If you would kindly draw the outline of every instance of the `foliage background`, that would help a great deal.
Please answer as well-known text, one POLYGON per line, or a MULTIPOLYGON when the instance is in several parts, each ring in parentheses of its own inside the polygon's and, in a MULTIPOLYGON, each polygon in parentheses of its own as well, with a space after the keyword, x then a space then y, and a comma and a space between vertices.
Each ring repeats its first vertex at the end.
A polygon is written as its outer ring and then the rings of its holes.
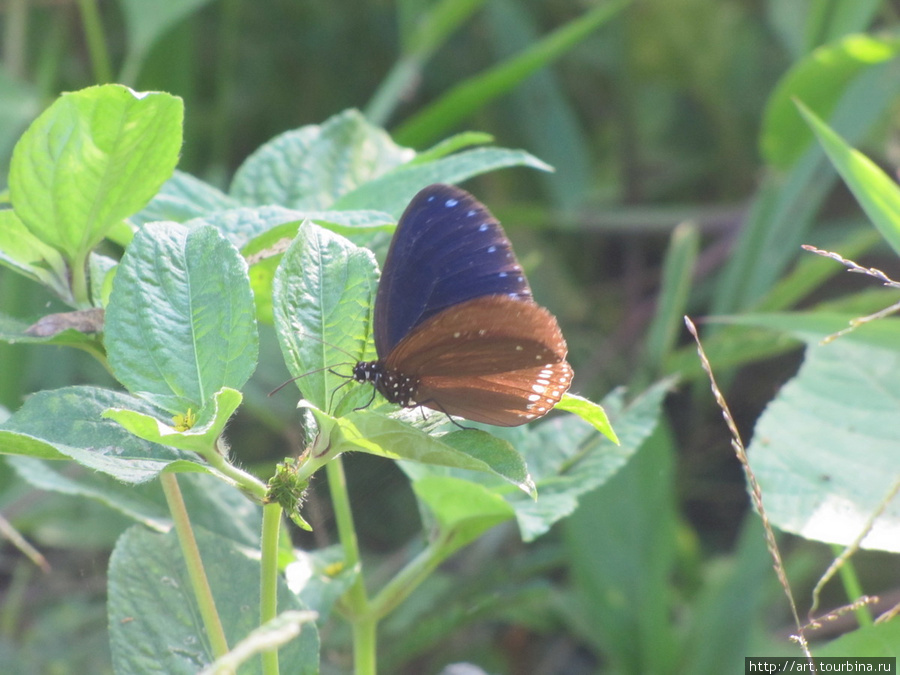
MULTIPOLYGON (((223 0, 158 2, 173 18, 151 41, 139 1, 90 2, 8 0, 0 9, 4 67, 0 74, 0 175, 5 176, 11 147, 29 121, 60 92, 110 80, 180 95, 186 101, 185 143, 179 168, 223 187, 246 155, 283 130, 320 122, 349 106, 375 113, 397 140, 423 150, 452 131, 470 129, 492 133, 501 147, 523 147, 556 167, 554 175, 518 169, 490 174, 466 185, 503 220, 540 301, 558 314, 577 374, 574 390, 595 400, 622 384, 637 392, 658 376, 678 373, 684 378, 653 441, 616 478, 584 502, 568 524, 526 548, 503 527, 465 551, 410 602, 433 606, 434 620, 410 636, 413 607, 385 626, 383 672, 437 672, 441 664, 465 659, 502 673, 718 672, 750 653, 796 653, 785 638, 791 627, 728 439, 689 346, 682 350, 657 335, 670 284, 662 284, 666 251, 682 240, 697 246, 693 275, 678 306, 694 316, 743 310, 774 287, 801 254, 793 245, 777 261, 741 238, 766 187, 783 176, 759 152, 766 107, 781 77, 814 48, 858 31, 896 31, 899 8, 895 2, 797 0, 636 0, 553 64, 458 122, 416 129, 407 123, 454 86, 521 51, 591 8, 576 0, 473 0, 432 4, 413 0, 333 3, 223 0), (423 47, 421 22, 435 6, 457 8, 458 26, 423 47), (416 71, 389 112, 372 101, 398 62, 416 71), (108 66, 91 50, 97 27, 108 52, 108 66), (467 585, 456 603, 445 604, 463 579, 467 585)), ((43 550, 54 572, 39 574, 9 544, 0 549, 0 653, 32 660, 33 672, 108 672, 103 584, 109 548, 127 523, 93 502, 34 492, 0 472, 0 507, 5 518, 43 550)), ((359 455, 348 462, 358 524, 369 556, 389 562, 421 527, 415 503, 400 472, 387 462, 359 455)), ((800 351, 780 343, 726 339, 712 358, 740 426, 748 438, 762 409, 800 364, 800 351)), ((264 398, 268 378, 277 380, 278 354, 272 335, 262 335, 271 365, 229 431, 246 465, 268 475, 274 462, 304 445, 294 429, 281 426, 293 401, 264 398)), ((0 404, 15 411, 29 392, 76 383, 110 381, 86 355, 57 348, 1 345, 0 404)), ((897 262, 868 235, 869 225, 831 175, 822 190, 805 192, 811 230, 804 241, 861 241, 856 250, 890 274, 897 262)), ((803 599, 834 553, 824 545, 786 537, 783 543, 794 590, 803 599)), ((890 97, 871 124, 861 125, 855 142, 894 172, 896 106, 890 97)), ((842 276, 814 286, 806 303, 839 296, 862 313, 891 302, 862 280, 842 276)), ((27 282, 0 268, 0 312, 25 318, 51 301, 27 282)), ((856 566, 867 593, 891 593, 898 569, 895 555, 860 553, 856 566)), ((327 544, 333 524, 325 499, 313 499, 309 511, 317 533, 294 539, 301 547, 327 544)), ((836 587, 827 606, 847 601, 836 587)))

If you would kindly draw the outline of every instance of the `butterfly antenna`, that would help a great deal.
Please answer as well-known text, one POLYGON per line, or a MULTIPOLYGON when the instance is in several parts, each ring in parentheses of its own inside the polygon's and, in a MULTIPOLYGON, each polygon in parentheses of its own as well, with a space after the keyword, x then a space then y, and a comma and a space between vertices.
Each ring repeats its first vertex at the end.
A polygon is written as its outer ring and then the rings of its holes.
POLYGON ((347 356, 355 362, 360 360, 357 355, 355 355, 344 349, 317 336, 300 331, 301 335, 309 338, 338 351, 339 351, 347 356))
POLYGON ((289 379, 268 393, 268 396, 272 396, 289 384, 310 375, 315 374, 327 370, 333 374, 339 375, 332 370, 331 371, 332 366, 326 366, 321 368, 310 371, 289 379))

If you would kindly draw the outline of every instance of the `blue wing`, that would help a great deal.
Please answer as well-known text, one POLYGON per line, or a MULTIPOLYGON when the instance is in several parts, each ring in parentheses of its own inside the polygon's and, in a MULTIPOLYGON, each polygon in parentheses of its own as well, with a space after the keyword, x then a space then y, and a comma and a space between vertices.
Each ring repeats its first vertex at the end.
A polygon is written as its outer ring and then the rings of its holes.
POLYGON ((399 341, 425 320, 448 307, 482 296, 504 295, 531 300, 531 290, 502 227, 485 206, 464 190, 449 185, 435 184, 422 189, 412 200, 399 221, 384 265, 375 303, 375 343, 379 358, 385 358, 399 341))

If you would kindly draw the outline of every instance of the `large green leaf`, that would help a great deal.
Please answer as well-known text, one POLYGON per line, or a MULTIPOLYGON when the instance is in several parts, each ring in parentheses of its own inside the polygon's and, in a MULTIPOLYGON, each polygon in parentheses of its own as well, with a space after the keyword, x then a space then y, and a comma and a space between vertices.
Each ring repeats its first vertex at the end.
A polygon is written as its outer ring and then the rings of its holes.
POLYGON ((196 412, 204 407, 222 387, 241 389, 256 367, 258 348, 258 335, 246 264, 238 252, 215 228, 207 226, 191 230, 174 223, 153 223, 145 226, 134 238, 119 266, 106 314, 105 342, 110 365, 118 379, 132 392, 173 413, 183 414, 190 408, 196 412))
POLYGON ((781 169, 789 168, 811 144, 813 137, 794 107, 794 100, 799 99, 823 117, 828 117, 834 109, 850 82, 862 71, 874 65, 894 58, 900 50, 900 39, 893 37, 880 37, 859 34, 847 36, 835 43, 822 46, 797 63, 781 80, 769 100, 766 108, 760 140, 762 153, 769 163, 781 169))
POLYGON ((370 181, 343 196, 334 204, 334 208, 345 210, 372 209, 388 212, 398 219, 414 195, 425 186, 435 183, 459 183, 469 178, 501 168, 521 166, 547 171, 553 170, 550 166, 525 151, 500 148, 475 148, 428 162, 411 162, 370 181))
POLYGON ((412 486, 418 500, 428 508, 439 527, 437 536, 441 538, 441 550, 438 554, 440 558, 446 558, 455 551, 472 542, 489 529, 500 523, 513 518, 515 514, 514 509, 500 496, 481 485, 450 476, 429 475, 413 482, 412 486))
POLYGON ((133 223, 139 226, 152 221, 169 221, 182 222, 222 210, 239 207, 239 202, 212 186, 189 174, 176 170, 169 179, 164 182, 157 193, 144 208, 129 219, 133 223))
MULTIPOLYGON (((327 444, 331 453, 360 451, 395 460, 410 460, 421 464, 482 473, 514 485, 531 498, 535 496, 535 487, 524 460, 509 442, 480 430, 470 429, 439 435, 430 435, 405 422, 365 410, 352 412, 329 425, 323 424, 321 414, 314 410, 323 432, 329 434, 327 444)), ((464 476, 471 479, 474 474, 469 473, 464 476)))
POLYGON ((273 296, 275 324, 285 361, 292 376, 301 378, 297 383, 306 399, 322 410, 331 411, 333 392, 347 382, 346 378, 333 374, 330 369, 341 364, 354 364, 372 354, 370 343, 370 315, 376 287, 376 269, 374 257, 370 251, 355 246, 342 237, 308 222, 302 225, 296 238, 284 255, 273 282, 273 296))
MULTIPOLYGON (((112 475, 87 469, 76 471, 70 463, 50 462, 23 456, 8 456, 5 460, 21 478, 37 489, 92 499, 155 531, 166 532, 171 528, 171 513, 158 483, 154 481, 141 484, 126 483, 112 475)), ((217 477, 205 474, 180 472, 179 485, 193 524, 198 525, 245 546, 254 547, 259 545, 259 533, 261 525, 261 507, 247 498, 246 494, 217 477)), ((131 457, 129 461, 139 463, 145 460, 131 457)))
POLYGON ((671 581, 677 552, 677 511, 674 488, 675 450, 672 437, 661 427, 651 436, 645 437, 640 450, 628 465, 601 488, 583 496, 577 511, 563 523, 566 559, 570 561, 574 584, 570 602, 584 617, 589 638, 608 656, 612 668, 624 673, 675 673, 679 641, 671 617, 675 604, 675 592, 671 581))
POLYGON ((111 420, 102 419, 102 413, 109 408, 128 408, 154 417, 158 413, 143 401, 122 393, 91 387, 78 386, 39 392, 28 398, 24 405, 0 426, 0 452, 44 459, 72 459, 85 466, 106 473, 126 483, 141 483, 153 479, 164 469, 194 471, 207 471, 195 455, 139 439, 111 420))
MULTIPOLYGON (((751 205, 732 255, 716 287, 712 314, 728 314, 750 307, 766 295, 783 275, 787 267, 797 256, 824 198, 831 189, 836 176, 822 149, 813 143, 785 176, 773 174, 767 176, 751 205)), ((852 144, 864 138, 874 124, 881 120, 900 92, 900 60, 895 59, 863 69, 847 87, 829 118, 829 124, 852 144)))
POLYGON ((505 498, 514 509, 521 535, 525 541, 530 541, 547 532, 552 525, 574 512, 581 496, 603 484, 619 471, 650 435, 658 422, 663 398, 671 385, 668 380, 653 386, 625 407, 621 395, 613 394, 603 401, 615 426, 621 444, 616 445, 599 434, 593 426, 572 415, 558 415, 527 426, 505 429, 492 429, 493 433, 507 441, 521 453, 537 491, 536 500, 520 492, 513 492, 488 473, 463 473, 447 467, 451 465, 400 463, 401 468, 414 482, 428 475, 448 475, 478 482, 505 498))
POLYGON ((248 205, 278 205, 291 208, 319 210, 329 208, 343 195, 414 157, 414 151, 396 145, 384 131, 369 124, 357 110, 348 110, 332 117, 321 125, 312 125, 284 133, 265 144, 246 160, 236 173, 231 188, 231 195, 248 205))
MULTIPOLYGON (((743 323, 780 328, 807 342, 805 360, 798 374, 782 388, 758 420, 748 452, 751 465, 760 484, 765 508, 771 522, 779 528, 812 539, 845 545, 855 540, 889 494, 897 478, 896 446, 900 428, 896 409, 900 394, 900 320, 885 320, 863 326, 851 333, 822 346, 818 341, 846 324, 846 318, 798 315, 775 317, 757 316, 741 317, 743 323)), ((900 507, 894 499, 874 522, 872 530, 862 542, 862 547, 900 552, 900 507)))
POLYGON ((120 85, 104 85, 62 95, 29 128, 15 146, 9 180, 11 201, 18 216, 33 234, 74 262, 82 264, 88 253, 113 226, 145 205, 174 170, 181 149, 183 108, 181 99, 164 93, 137 93, 120 85))
MULTIPOLYGON (((175 532, 160 535, 135 525, 119 539, 110 559, 108 593, 110 637, 114 669, 120 673, 141 673, 194 674, 214 660, 191 587, 188 574, 175 532)), ((204 566, 228 642, 233 646, 258 626, 259 612, 249 608, 259 608, 260 563, 233 542, 195 527, 195 534, 204 566)), ((318 673, 319 647, 318 633, 314 625, 306 624, 298 637, 279 650, 279 661, 283 672, 314 675, 318 673)), ((278 605, 282 611, 303 609, 296 597, 279 578, 278 605)), ((241 674, 261 673, 261 660, 252 658, 241 670, 241 674)))
POLYGON ((885 174, 875 163, 851 147, 836 133, 801 102, 796 103, 809 126, 815 133, 831 161, 870 219, 896 253, 900 253, 900 192, 894 179, 885 174))

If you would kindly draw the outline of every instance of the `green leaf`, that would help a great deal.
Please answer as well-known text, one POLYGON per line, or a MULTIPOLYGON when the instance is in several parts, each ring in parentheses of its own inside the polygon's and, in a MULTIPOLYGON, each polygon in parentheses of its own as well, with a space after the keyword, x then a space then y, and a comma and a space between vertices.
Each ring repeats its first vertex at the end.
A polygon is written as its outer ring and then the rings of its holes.
POLYGON ((513 518, 515 513, 512 507, 501 497, 483 486, 459 478, 431 475, 412 482, 412 488, 419 501, 427 507, 434 517, 440 528, 438 536, 442 541, 440 557, 444 558, 475 540, 485 532, 500 523, 513 518))
POLYGON ((900 253, 900 192, 895 181, 884 173, 876 164, 850 146, 802 103, 798 101, 797 106, 808 124, 812 128, 832 162, 870 219, 896 253, 900 253))
POLYGON ((308 608, 318 613, 320 624, 325 622, 329 616, 333 607, 358 578, 358 569, 345 566, 343 549, 339 544, 309 552, 294 548, 295 561, 289 564, 285 570, 285 577, 291 589, 308 608))
MULTIPOLYGON (((181 550, 174 530, 162 536, 135 525, 120 538, 110 558, 108 592, 110 639, 114 671, 124 673, 164 672, 170 675, 191 674, 212 663, 214 658, 201 622, 181 550)), ((195 536, 228 642, 234 646, 258 625, 258 611, 246 611, 259 606, 260 561, 248 556, 241 546, 196 527, 195 536)), ((285 645, 279 652, 279 661, 283 672, 314 675, 318 673, 319 647, 318 632, 313 624, 305 624, 298 638, 285 645)), ((282 611, 305 609, 279 578, 278 605, 282 611)), ((251 660, 240 673, 261 673, 260 660, 251 660)))
POLYGON ((289 242, 294 238, 303 220, 309 220, 325 226, 336 226, 327 229, 348 231, 373 228, 384 229, 388 225, 393 226, 396 222, 391 216, 383 212, 369 210, 349 211, 318 211, 290 209, 279 206, 260 206, 227 209, 192 219, 185 223, 187 227, 192 228, 207 224, 215 226, 236 246, 240 248, 245 257, 275 246, 285 239, 289 242))
POLYGON ((412 146, 419 146, 431 142, 490 101, 508 92, 533 73, 551 63, 570 50, 607 21, 619 13, 629 3, 620 1, 610 1, 599 5, 534 44, 515 57, 453 88, 439 100, 399 127, 394 134, 399 142, 412 146))
POLYGON ((602 406, 577 395, 566 393, 555 409, 562 410, 576 414, 613 442, 619 444, 617 437, 602 406))
POLYGON ((210 1, 208 0, 156 0, 150 4, 143 0, 121 0, 120 4, 125 21, 128 38, 127 45, 128 49, 119 80, 130 83, 136 80, 142 63, 153 44, 174 25, 210 1))
POLYGON ((464 148, 492 143, 495 139, 492 135, 482 132, 467 131, 458 133, 439 142, 428 150, 418 153, 415 158, 407 166, 428 163, 450 155, 464 148))
POLYGON ((174 170, 181 149, 183 109, 182 100, 165 93, 138 93, 119 85, 102 85, 63 95, 32 124, 15 146, 9 179, 11 201, 17 214, 32 233, 76 264, 83 264, 88 252, 99 243, 112 227, 144 206, 174 170))
MULTIPOLYGON (((106 356, 98 334, 82 332, 74 327, 63 327, 64 323, 60 322, 55 324, 57 328, 63 328, 58 332, 49 332, 42 334, 47 329, 54 324, 54 319, 67 314, 59 315, 50 315, 41 319, 35 324, 30 325, 17 319, 0 314, 0 340, 12 343, 37 344, 76 347, 84 350, 102 360, 106 356)), ((86 310, 90 312, 98 310, 86 310)))
MULTIPOLYGON (((846 545, 862 533, 867 522, 887 498, 896 478, 896 439, 900 431, 900 422, 894 410, 900 391, 900 320, 885 320, 866 325, 825 345, 809 344, 800 372, 780 390, 758 421, 748 452, 751 466, 761 486, 764 503, 769 519, 779 528, 810 539, 846 545)), ((875 521, 872 529, 861 544, 863 548, 900 552, 900 508, 894 499, 875 521)), ((797 325, 793 332, 812 342, 821 336, 808 319, 819 317, 793 317, 797 325)))
POLYGON ((212 664, 201 671, 199 675, 232 675, 240 667, 258 655, 280 648, 298 636, 305 624, 313 624, 317 618, 317 613, 310 611, 287 610, 250 632, 250 634, 212 664))
POLYGON ((896 659, 900 657, 900 622, 894 621, 885 621, 873 625, 859 627, 826 644, 818 646, 815 652, 816 656, 844 658, 848 655, 864 655, 868 657, 884 657, 896 659))
POLYGON ((153 221, 165 221, 184 222, 193 218, 204 216, 217 211, 239 207, 238 202, 216 188, 189 174, 176 170, 169 179, 165 181, 158 192, 142 210, 130 218, 131 223, 140 226, 153 221))
MULTIPOLYGON (((836 175, 824 152, 817 144, 812 144, 786 176, 774 174, 767 176, 751 206, 742 226, 740 235, 720 281, 716 285, 712 314, 734 313, 752 306, 771 291, 797 256, 826 195, 830 193, 836 175)), ((862 70, 844 93, 829 119, 831 126, 854 144, 866 137, 873 125, 880 123, 900 92, 900 60, 896 59, 862 70)))
POLYGON ((78 386, 39 392, 28 398, 23 406, 0 426, 0 452, 49 459, 69 458, 88 468, 108 474, 123 482, 140 483, 153 479, 163 470, 208 471, 195 455, 139 439, 113 421, 102 418, 102 413, 109 408, 126 408, 154 416, 157 412, 143 401, 122 393, 91 387, 78 386))
POLYGON ((71 299, 68 287, 66 263, 55 249, 45 244, 28 230, 13 209, 0 210, 0 262, 33 280, 44 285, 65 301, 71 299))
POLYGON ((145 226, 135 237, 120 263, 107 309, 105 341, 110 365, 118 380, 133 393, 174 414, 183 414, 190 408, 196 411, 203 409, 215 393, 225 386, 240 390, 255 369, 258 351, 258 335, 246 263, 233 246, 214 228, 208 226, 191 230, 174 223, 153 223, 145 226))
POLYGON ((664 380, 649 388, 627 406, 623 406, 619 396, 612 395, 603 401, 617 430, 620 445, 615 445, 598 434, 593 427, 578 419, 564 416, 543 421, 536 425, 533 431, 516 444, 532 471, 539 494, 538 501, 527 500, 516 494, 507 495, 507 499, 513 505, 523 540, 530 541, 547 532, 553 524, 571 514, 575 509, 581 496, 605 483, 620 470, 646 441, 658 424, 663 400, 672 385, 672 380, 664 380))
MULTIPOLYGON (((87 498, 98 502, 155 531, 166 532, 171 528, 171 515, 163 494, 155 481, 138 484, 124 483, 114 476, 87 469, 77 470, 69 463, 50 462, 23 456, 7 456, 5 460, 21 478, 37 489, 87 498)), ((261 523, 261 507, 249 500, 243 492, 215 476, 204 474, 181 472, 178 480, 186 506, 193 523, 245 546, 258 546, 261 523)))
POLYGON ((154 416, 128 409, 118 408, 111 408, 103 412, 103 417, 112 419, 137 437, 155 443, 163 444, 178 449, 203 455, 216 447, 216 441, 222 434, 231 416, 241 404, 243 398, 240 392, 226 387, 214 394, 207 410, 196 411, 199 423, 186 430, 180 430, 154 416))
POLYGON ((364 359, 371 354, 370 340, 371 310, 376 287, 376 267, 374 257, 370 251, 355 246, 342 237, 306 221, 301 227, 296 238, 284 255, 273 280, 273 307, 275 324, 285 361, 292 376, 301 378, 297 383, 306 399, 322 410, 332 410, 332 394, 348 380, 328 372, 335 366, 364 359))
POLYGON ((436 160, 427 164, 409 163, 368 182, 337 200, 333 208, 342 210, 373 209, 386 212, 398 219, 414 195, 425 186, 435 183, 459 183, 469 178, 501 168, 523 166, 545 171, 553 170, 550 166, 525 151, 499 148, 476 148, 436 160))
POLYGON ((260 147, 237 171, 230 191, 233 197, 248 205, 278 205, 291 208, 320 210, 330 208, 340 197, 414 157, 414 151, 398 146, 382 129, 372 126, 357 110, 348 110, 332 117, 321 125, 310 125, 282 134, 260 147))
POLYGON ((364 409, 337 419, 328 441, 335 452, 361 451, 395 460, 409 460, 424 464, 488 473, 517 487, 526 494, 535 497, 535 487, 524 460, 509 442, 481 430, 471 429, 436 436, 430 435, 403 422, 364 409))
POLYGON ((683 222, 676 227, 672 234, 664 262, 662 279, 660 283, 660 293, 655 314, 647 335, 646 347, 649 364, 653 369, 658 369, 674 346, 682 328, 694 276, 694 268, 699 251, 700 238, 697 226, 690 222, 683 222))
POLYGON ((835 43, 822 46, 794 65, 782 79, 769 99, 764 115, 760 139, 761 151, 767 162, 780 169, 786 169, 795 163, 814 139, 797 112, 794 102, 798 98, 823 117, 829 117, 850 83, 865 69, 894 58, 900 49, 900 39, 875 37, 861 34, 847 36, 835 43))
POLYGON ((610 657, 610 665, 621 672, 642 673, 671 673, 671 663, 680 657, 680 635, 671 619, 676 603, 676 593, 672 583, 678 546, 674 471, 676 454, 672 436, 660 428, 653 435, 645 438, 640 450, 628 465, 600 489, 584 496, 578 509, 563 525, 566 560, 571 561, 574 585, 571 603, 583 616, 587 636, 610 657))

